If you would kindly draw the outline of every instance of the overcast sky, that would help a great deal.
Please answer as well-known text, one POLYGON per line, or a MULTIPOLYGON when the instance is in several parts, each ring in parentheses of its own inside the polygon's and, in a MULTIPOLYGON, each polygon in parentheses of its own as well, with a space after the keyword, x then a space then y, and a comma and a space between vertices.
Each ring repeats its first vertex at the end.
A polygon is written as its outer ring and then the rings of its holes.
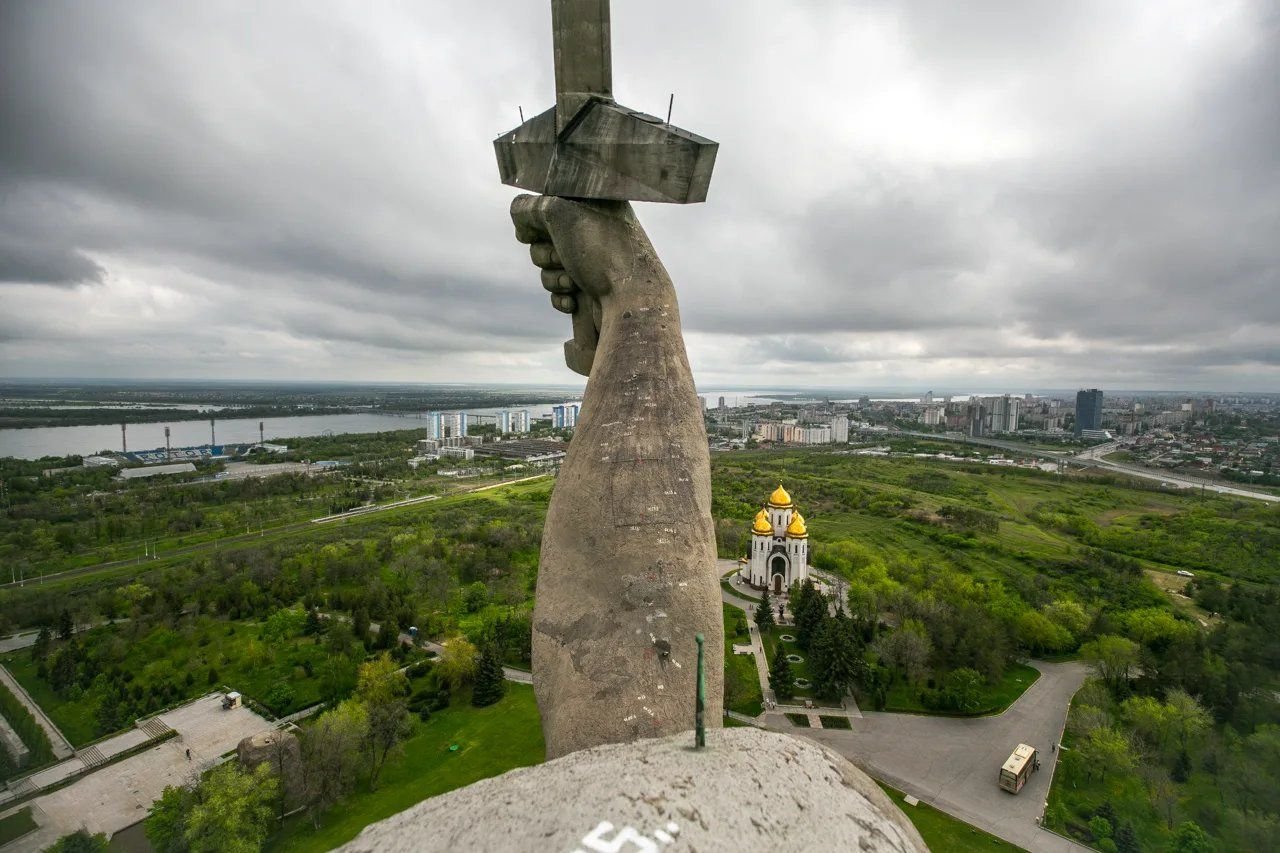
MULTIPOLYGON (((805 2, 622 0, 613 4, 614 92, 622 104, 662 115, 675 92, 674 122, 721 143, 707 204, 636 206, 677 285, 694 372, 703 389, 725 384, 1009 390, 1068 387, 1280 390, 1280 8, 1273 1, 805 2)), ((572 382, 560 353, 570 322, 550 307, 525 249, 514 241, 490 140, 553 102, 549 3, 533 0, 263 3, 3 0, 0 24, 0 375, 57 376, 572 382)))

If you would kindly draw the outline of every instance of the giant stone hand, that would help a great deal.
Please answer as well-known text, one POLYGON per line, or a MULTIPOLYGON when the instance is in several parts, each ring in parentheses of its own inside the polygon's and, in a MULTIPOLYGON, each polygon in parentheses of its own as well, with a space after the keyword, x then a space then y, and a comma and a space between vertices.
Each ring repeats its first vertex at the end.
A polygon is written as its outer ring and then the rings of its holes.
POLYGON ((555 309, 572 314, 574 337, 564 345, 568 366, 589 378, 578 425, 549 506, 543 538, 534 617, 533 670, 549 758, 594 745, 669 734, 693 728, 696 669, 696 633, 706 634, 708 721, 718 724, 722 702, 723 631, 710 508, 709 459, 705 431, 683 342, 674 287, 628 202, 579 202, 557 197, 519 196, 511 207, 518 240, 527 243, 555 309))

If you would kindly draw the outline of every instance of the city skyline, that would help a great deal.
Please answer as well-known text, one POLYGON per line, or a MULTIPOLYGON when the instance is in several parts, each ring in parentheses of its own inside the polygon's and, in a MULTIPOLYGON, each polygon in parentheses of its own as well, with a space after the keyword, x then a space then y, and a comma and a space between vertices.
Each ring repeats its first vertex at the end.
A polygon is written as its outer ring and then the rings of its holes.
MULTIPOLYGON (((694 8, 664 2, 614 10, 615 89, 626 102, 659 114, 675 90, 673 122, 697 115, 697 129, 722 143, 716 181, 704 211, 637 206, 676 283, 695 377, 710 389, 778 375, 757 388, 1110 389, 1280 392, 1280 251, 1273 244, 1280 198, 1277 79, 1277 30, 1263 3, 1146 5, 1137 3, 1028 8, 1025 4, 813 6, 711 3, 694 8), (772 139, 803 127, 798 157, 779 163, 772 139)), ((4 6, 0 71, 10 84, 0 118, 15 131, 0 149, 0 375, 572 383, 559 348, 570 328, 549 306, 512 234, 489 140, 551 96, 550 21, 544 4, 426 4, 417 10, 277 5, 255 11, 250 31, 237 4, 11 4, 4 6)))

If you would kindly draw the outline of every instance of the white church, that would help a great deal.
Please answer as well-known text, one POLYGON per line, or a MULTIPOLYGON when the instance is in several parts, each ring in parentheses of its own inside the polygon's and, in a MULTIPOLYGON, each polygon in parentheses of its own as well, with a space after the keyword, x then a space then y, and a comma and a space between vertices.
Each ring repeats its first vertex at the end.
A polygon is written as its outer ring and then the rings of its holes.
POLYGON ((739 573, 753 588, 762 589, 768 587, 773 594, 785 592, 793 583, 802 582, 809 577, 807 528, 803 516, 795 509, 789 493, 780 485, 769 497, 767 504, 756 515, 751 528, 751 542, 749 556, 740 566, 739 573))

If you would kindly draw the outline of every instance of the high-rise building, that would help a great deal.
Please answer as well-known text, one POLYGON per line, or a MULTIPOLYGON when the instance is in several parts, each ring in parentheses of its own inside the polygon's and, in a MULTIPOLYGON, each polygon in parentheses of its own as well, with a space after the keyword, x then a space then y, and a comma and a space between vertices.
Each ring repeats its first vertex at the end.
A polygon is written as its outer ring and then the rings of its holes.
POLYGON ((511 432, 522 434, 530 431, 530 416, 528 410, 517 410, 511 412, 511 432))
POLYGON ((722 410, 726 408, 726 402, 724 396, 720 396, 718 399, 718 408, 722 410))
POLYGON ((428 412, 427 417, 427 437, 436 440, 467 436, 468 420, 468 415, 464 412, 428 412))
POLYGON ((1081 436, 1083 430, 1101 430, 1103 403, 1103 392, 1098 389, 1082 389, 1077 392, 1075 415, 1075 433, 1077 437, 1081 436))
POLYGON ((512 432, 511 424, 512 416, 512 412, 504 410, 499 412, 496 416, 495 421, 496 428, 499 435, 504 435, 512 432))
POLYGON ((844 414, 839 414, 833 417, 830 425, 833 443, 847 443, 849 439, 848 417, 844 414))
POLYGON ((999 397, 991 397, 983 398, 981 402, 986 411, 984 416, 986 420, 983 434, 992 434, 1018 431, 1020 410, 1022 401, 1018 398, 1007 395, 999 397))
POLYGON ((552 426, 555 428, 572 428, 576 426, 580 408, 578 404, 565 404, 554 406, 552 410, 552 426))

